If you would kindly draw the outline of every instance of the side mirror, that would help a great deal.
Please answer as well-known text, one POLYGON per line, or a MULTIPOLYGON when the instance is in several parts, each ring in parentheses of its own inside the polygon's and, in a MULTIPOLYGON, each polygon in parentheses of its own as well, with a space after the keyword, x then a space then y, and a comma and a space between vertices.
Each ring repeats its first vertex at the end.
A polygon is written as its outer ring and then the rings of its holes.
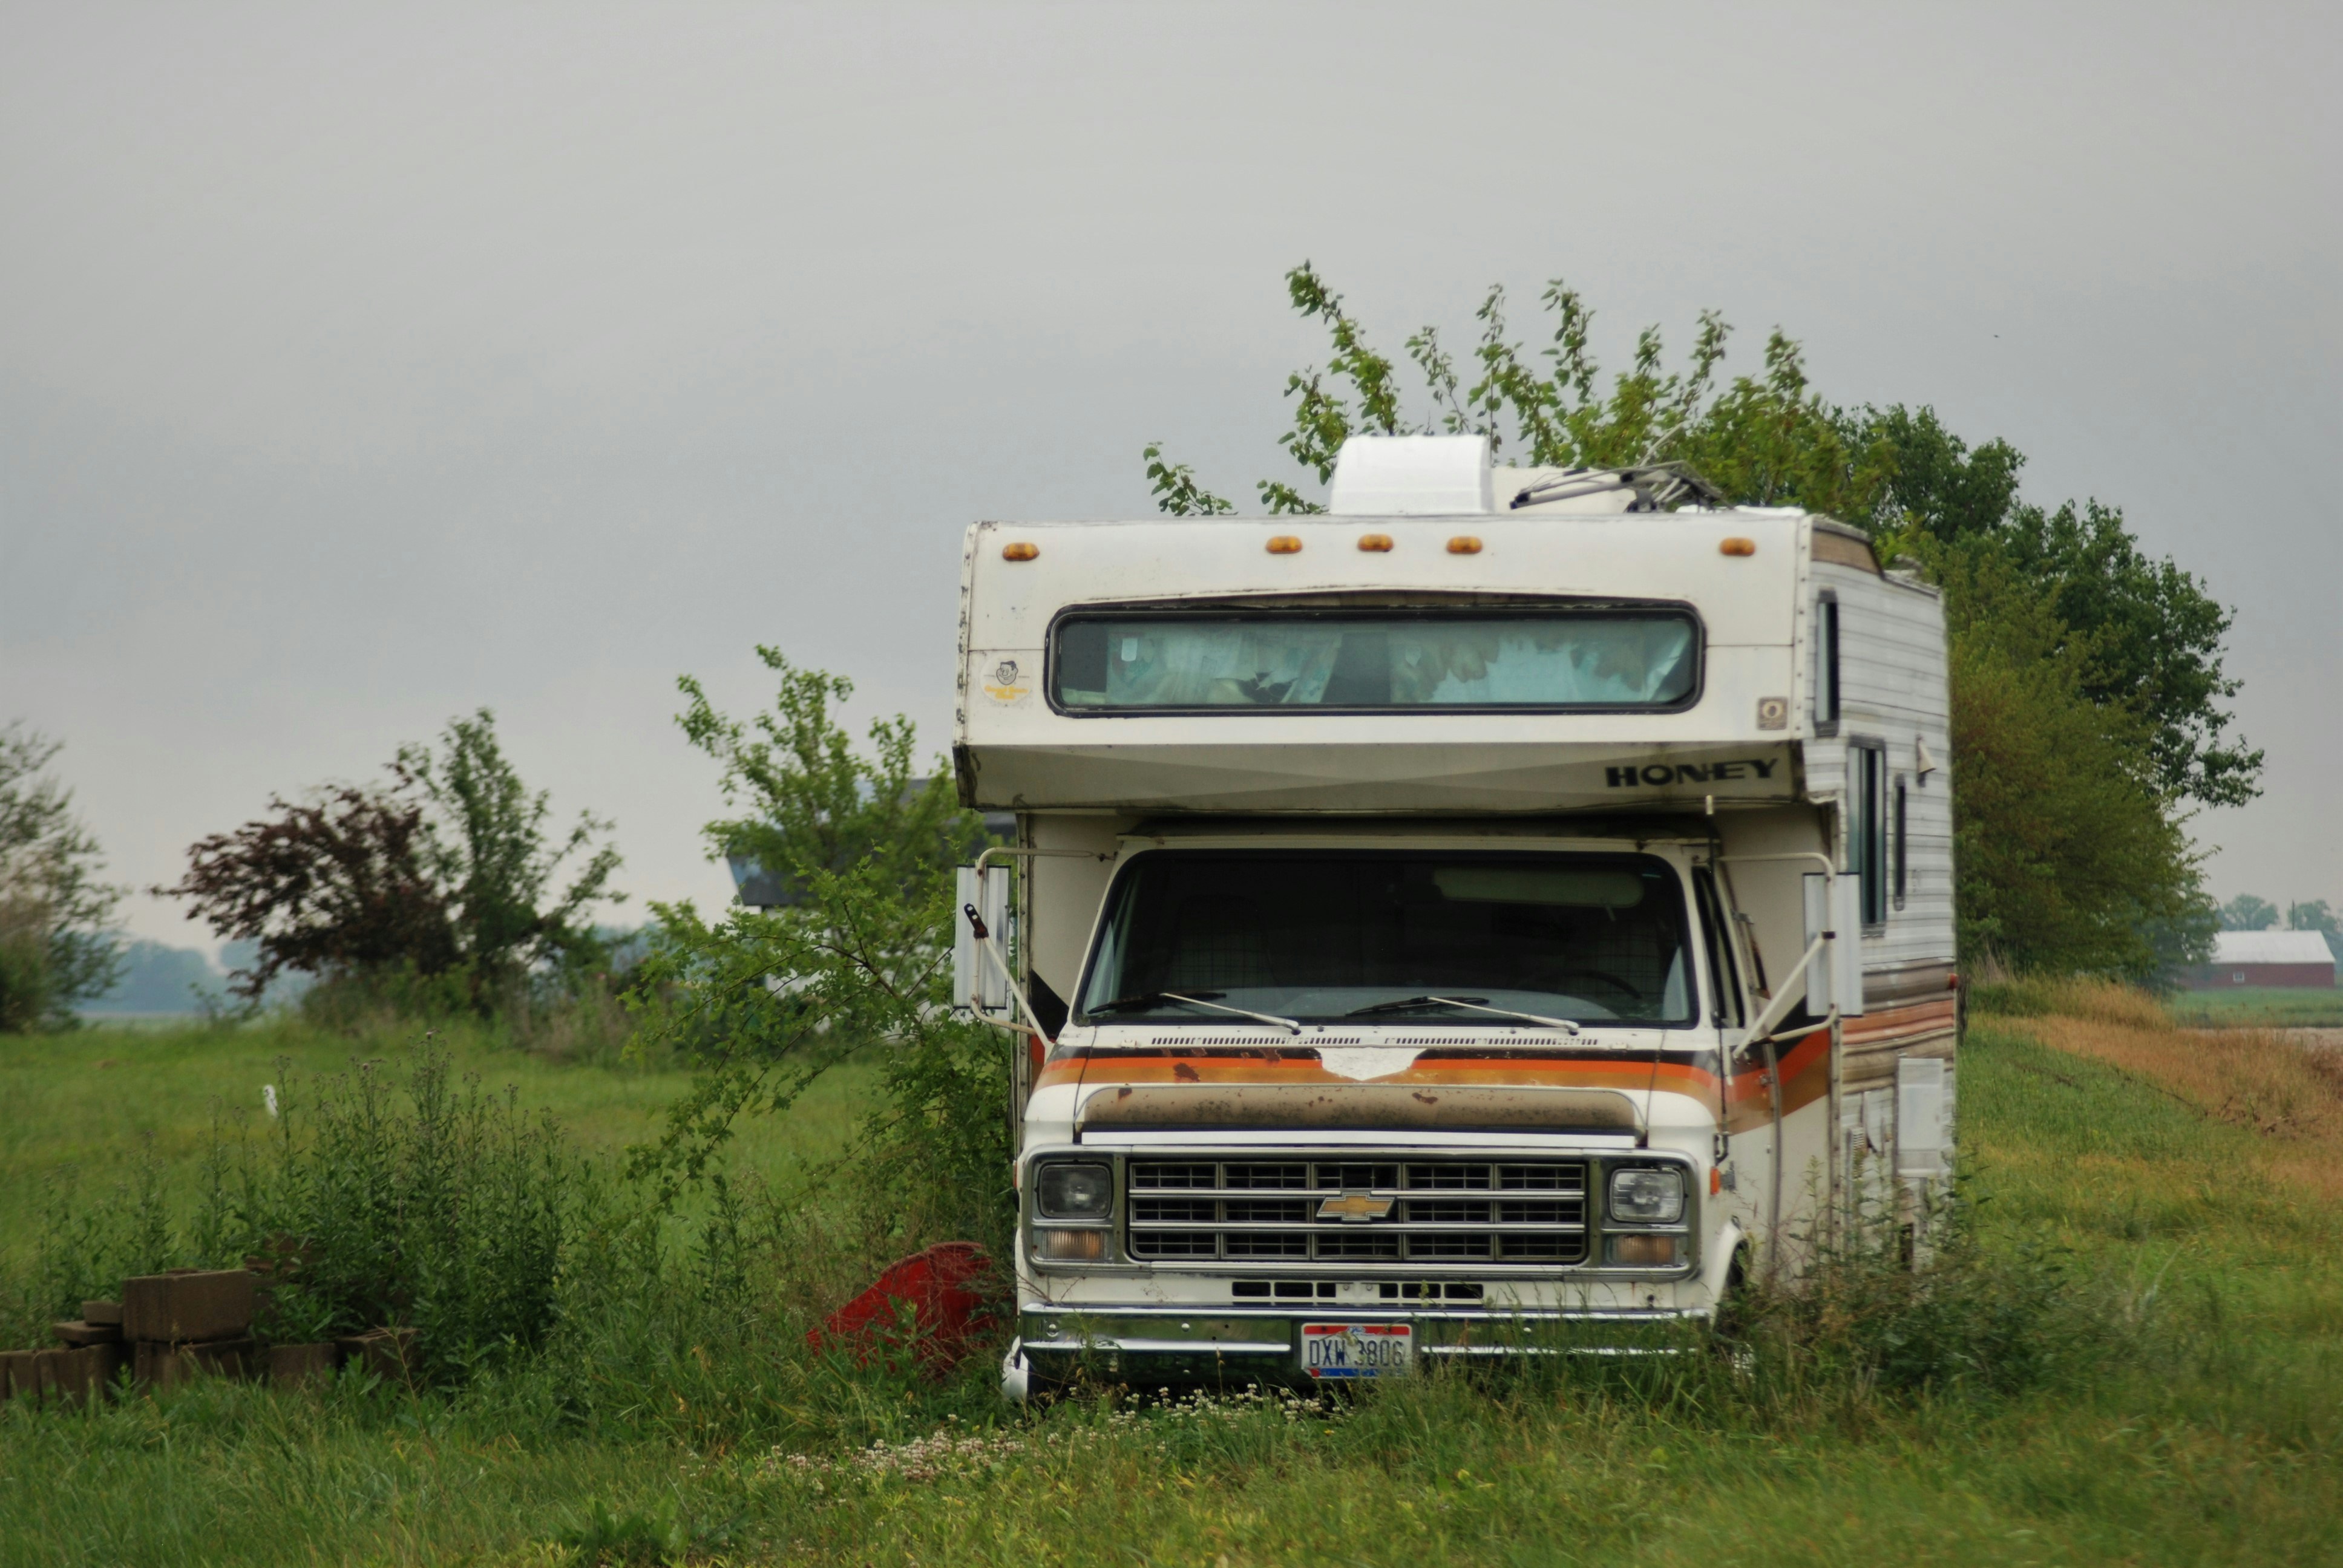
POLYGON ((1005 969, 1010 960, 1009 897, 1011 872, 1008 867, 995 866, 980 870, 974 867, 958 868, 952 912, 954 945, 952 1006, 955 1012, 976 1012, 990 1017, 1007 1018, 1012 1010, 1005 969), (982 925, 986 935, 980 939, 970 910, 982 925), (988 945, 1000 962, 984 951, 988 945))
MULTIPOLYGON (((1807 873, 1802 877, 1805 944, 1809 947, 1826 931, 1833 930, 1829 889, 1833 879, 1821 873, 1807 873)), ((1835 943, 1828 943, 1805 971, 1805 1012, 1818 1019, 1828 1012, 1836 991, 1833 969, 1835 943)))
POLYGON ((1810 872, 1803 878, 1805 936, 1808 944, 1826 931, 1833 935, 1806 973, 1806 1011, 1819 1018, 1835 1006, 1841 1016, 1861 1016, 1865 1010, 1862 959, 1860 883, 1856 876, 1843 874, 1833 877, 1810 872))
POLYGON ((1835 910, 1832 928, 1835 934, 1829 950, 1831 980, 1838 1010, 1843 1017, 1862 1016, 1865 1010, 1862 951, 1863 931, 1860 877, 1843 873, 1834 879, 1835 910))

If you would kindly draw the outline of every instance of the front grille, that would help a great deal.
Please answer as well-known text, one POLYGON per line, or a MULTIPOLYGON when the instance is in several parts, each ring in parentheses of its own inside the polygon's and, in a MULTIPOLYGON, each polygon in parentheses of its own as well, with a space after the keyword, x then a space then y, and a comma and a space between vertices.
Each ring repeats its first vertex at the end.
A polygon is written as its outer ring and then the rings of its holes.
POLYGON ((1356 1157, 1330 1161, 1252 1157, 1224 1161, 1133 1160, 1126 1169, 1128 1251, 1134 1260, 1175 1264, 1322 1262, 1374 1267, 1415 1262, 1474 1268, 1552 1267, 1582 1263, 1587 1257, 1587 1168, 1584 1161, 1356 1157), (1361 1221, 1319 1215, 1328 1199, 1360 1199, 1390 1204, 1381 1215, 1361 1221))

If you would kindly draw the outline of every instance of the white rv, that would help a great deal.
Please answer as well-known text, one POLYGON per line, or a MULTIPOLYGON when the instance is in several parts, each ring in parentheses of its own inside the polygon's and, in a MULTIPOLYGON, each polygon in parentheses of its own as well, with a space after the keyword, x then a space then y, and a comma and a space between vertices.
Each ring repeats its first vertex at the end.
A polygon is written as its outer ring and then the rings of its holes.
POLYGON ((1493 468, 1479 438, 1353 439, 1324 516, 976 525, 966 535, 954 763, 966 805, 1016 814, 1016 839, 961 873, 960 1003, 1015 1034, 1021 1336, 1007 1367, 1012 1394, 1091 1370, 1132 1383, 1388 1375, 1431 1357, 1503 1353, 1551 1338, 1708 1318, 1738 1277, 1798 1264, 1804 1241, 1858 1205, 1893 1210, 1947 1171, 1956 1023, 1946 648, 1936 592, 1881 565, 1858 530, 1795 510, 1664 506, 1688 477, 1493 468))

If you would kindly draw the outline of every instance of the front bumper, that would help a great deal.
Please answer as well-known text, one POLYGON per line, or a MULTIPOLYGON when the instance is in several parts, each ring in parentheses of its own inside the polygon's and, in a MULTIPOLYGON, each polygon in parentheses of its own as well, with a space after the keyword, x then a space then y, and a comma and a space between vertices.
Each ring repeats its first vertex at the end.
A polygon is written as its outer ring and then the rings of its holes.
POLYGON ((1682 1348, 1709 1316, 1705 1310, 1636 1309, 1374 1310, 1326 1302, 1311 1308, 1170 1310, 1160 1308, 1027 1308, 1021 1313, 1021 1335, 1004 1363, 1004 1388, 1012 1397, 1082 1382, 1119 1383, 1137 1388, 1256 1383, 1307 1384, 1312 1381, 1302 1368, 1301 1328, 1305 1323, 1406 1323, 1414 1326, 1415 1354, 1427 1362, 1526 1359, 1561 1355, 1613 1356, 1670 1353, 1682 1348))

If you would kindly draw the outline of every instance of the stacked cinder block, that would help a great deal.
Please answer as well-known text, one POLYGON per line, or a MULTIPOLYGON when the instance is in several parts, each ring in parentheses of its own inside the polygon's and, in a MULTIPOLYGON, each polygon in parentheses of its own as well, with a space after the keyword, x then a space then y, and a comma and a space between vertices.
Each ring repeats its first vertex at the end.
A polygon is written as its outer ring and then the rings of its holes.
POLYGON ((94 1301, 84 1303, 83 1318, 55 1324, 58 1348, 0 1353, 0 1397, 13 1397, 42 1403, 81 1404, 109 1388, 127 1361, 127 1350, 123 1342, 119 1303, 94 1301))
POLYGON ((251 1270, 203 1271, 184 1269, 125 1281, 121 1302, 85 1301, 81 1319, 55 1324, 58 1349, 0 1352, 0 1400, 17 1398, 43 1403, 80 1403, 113 1387, 126 1366, 144 1389, 173 1389, 198 1375, 261 1378, 285 1387, 331 1375, 345 1361, 354 1361, 388 1382, 407 1380, 415 1365, 416 1330, 387 1326, 330 1342, 260 1347, 251 1334, 261 1292, 288 1271, 271 1267, 267 1282, 251 1270))
POLYGON ((256 1348, 250 1333, 256 1302, 255 1275, 245 1270, 204 1271, 184 1270, 125 1281, 120 1335, 133 1346, 135 1377, 142 1385, 161 1389, 175 1387, 200 1373, 242 1378, 256 1371, 256 1348))

